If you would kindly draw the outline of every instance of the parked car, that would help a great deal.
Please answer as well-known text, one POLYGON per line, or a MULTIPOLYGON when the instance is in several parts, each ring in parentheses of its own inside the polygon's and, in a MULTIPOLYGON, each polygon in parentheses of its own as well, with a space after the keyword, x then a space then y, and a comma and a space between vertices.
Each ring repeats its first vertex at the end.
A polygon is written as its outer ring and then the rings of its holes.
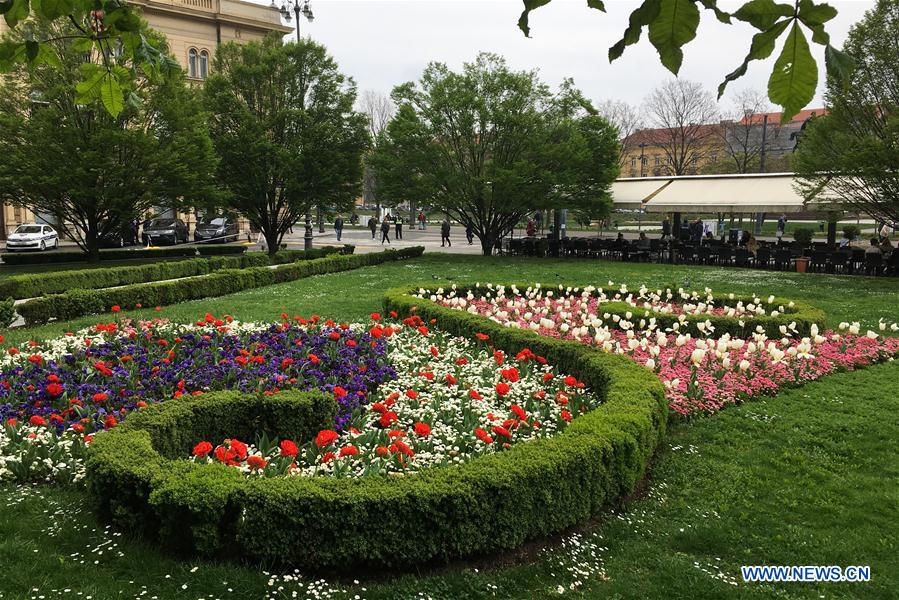
POLYGON ((51 226, 42 224, 25 224, 19 226, 8 238, 6 247, 8 251, 29 250, 29 249, 38 250, 54 249, 58 248, 59 240, 58 234, 51 226))
POLYGON ((141 239, 145 245, 166 243, 175 245, 181 242, 186 243, 190 240, 187 226, 182 220, 170 218, 157 218, 151 220, 144 226, 141 239))
POLYGON ((122 224, 121 226, 112 228, 104 235, 100 235, 100 246, 104 248, 120 248, 134 245, 138 242, 135 230, 128 224, 122 224))
POLYGON ((195 229, 194 238, 195 242, 215 242, 220 243, 237 241, 239 238, 239 226, 237 220, 231 216, 223 215, 203 217, 197 224, 195 229))

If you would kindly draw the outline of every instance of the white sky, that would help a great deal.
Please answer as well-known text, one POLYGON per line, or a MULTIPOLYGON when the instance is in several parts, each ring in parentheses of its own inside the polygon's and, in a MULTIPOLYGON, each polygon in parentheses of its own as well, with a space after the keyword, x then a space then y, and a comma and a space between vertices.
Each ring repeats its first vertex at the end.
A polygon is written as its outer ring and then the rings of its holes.
MULTIPOLYGON (((619 99, 638 105, 658 82, 672 76, 661 65, 645 34, 637 45, 629 47, 621 58, 609 65, 607 51, 623 34, 629 13, 640 4, 635 0, 606 0, 606 14, 587 8, 585 0, 556 0, 530 14, 531 38, 525 38, 516 25, 523 3, 517 0, 310 0, 316 18, 312 24, 302 19, 302 33, 325 45, 338 62, 342 71, 355 78, 360 91, 368 89, 388 93, 395 84, 417 79, 428 62, 441 61, 456 69, 483 50, 503 55, 515 69, 539 69, 542 79, 554 87, 565 77, 573 77, 578 87, 592 100, 619 99)), ((738 66, 746 53, 754 30, 744 22, 729 26, 719 23, 712 13, 704 10, 697 38, 686 46, 680 77, 700 81, 713 93, 725 75, 738 66)), ((872 0, 829 0, 840 14, 826 26, 835 45, 840 48, 851 25, 876 3, 872 0)), ((779 47, 766 63, 752 63, 746 76, 730 85, 721 105, 726 110, 729 96, 745 86, 764 91, 779 47)), ((823 89, 823 47, 812 45, 820 67, 818 95, 810 106, 820 106, 823 89)), ((742 2, 722 0, 718 3, 726 10, 734 11, 742 2)))

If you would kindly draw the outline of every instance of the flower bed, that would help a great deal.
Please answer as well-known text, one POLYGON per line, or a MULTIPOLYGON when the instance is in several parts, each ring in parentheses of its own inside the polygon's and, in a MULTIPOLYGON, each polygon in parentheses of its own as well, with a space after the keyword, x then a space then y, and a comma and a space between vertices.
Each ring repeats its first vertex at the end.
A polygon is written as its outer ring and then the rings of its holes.
MULTIPOLYGON (((419 290, 416 295, 447 307, 488 318, 504 326, 529 330, 545 336, 572 340, 600 348, 606 352, 625 355, 654 371, 664 384, 671 411, 683 415, 718 412, 723 406, 757 396, 776 393, 781 387, 800 384, 839 370, 849 370, 893 358, 899 351, 899 338, 882 336, 874 331, 861 336, 858 324, 840 324, 846 332, 821 331, 813 321, 806 332, 796 325, 796 302, 754 298, 744 301, 730 296, 721 302, 707 289, 702 295, 641 290, 631 294, 624 285, 608 292, 593 288, 511 288, 489 286, 475 289, 419 290), (736 328, 744 331, 752 319, 768 318, 766 326, 759 324, 740 338, 729 333, 736 328)), ((806 314, 813 312, 808 308, 801 309, 806 314)))

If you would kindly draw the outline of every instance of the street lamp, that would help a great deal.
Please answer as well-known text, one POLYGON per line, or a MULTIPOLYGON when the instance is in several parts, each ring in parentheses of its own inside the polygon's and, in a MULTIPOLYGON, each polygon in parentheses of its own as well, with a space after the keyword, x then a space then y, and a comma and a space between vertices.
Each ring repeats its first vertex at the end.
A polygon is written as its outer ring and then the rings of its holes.
POLYGON ((640 161, 641 165, 640 174, 641 177, 644 177, 645 162, 644 153, 645 148, 648 144, 644 143, 640 143, 639 146, 641 150, 640 161))
MULTIPOLYGON (((300 15, 302 14, 310 23, 314 21, 314 16, 308 0, 304 0, 301 5, 300 0, 285 0, 278 11, 287 23, 291 23, 291 10, 293 11, 296 22, 296 32, 297 42, 301 40, 300 31, 300 15)), ((311 211, 307 209, 305 217, 304 250, 311 250, 313 245, 313 235, 311 211)), ((271 8, 277 8, 274 0, 272 0, 271 8)))

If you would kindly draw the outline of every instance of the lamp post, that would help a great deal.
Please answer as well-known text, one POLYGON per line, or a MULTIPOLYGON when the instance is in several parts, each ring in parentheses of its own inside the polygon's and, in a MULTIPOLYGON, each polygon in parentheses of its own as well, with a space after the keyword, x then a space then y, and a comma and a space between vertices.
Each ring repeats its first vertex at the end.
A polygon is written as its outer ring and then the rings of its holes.
MULTIPOLYGON (((279 10, 274 1, 272 0, 271 8, 277 9, 286 22, 290 23, 292 18, 291 11, 292 9, 296 23, 296 34, 297 42, 301 41, 300 26, 300 16, 303 15, 310 23, 314 20, 314 16, 308 0, 304 0, 301 5, 300 0, 285 0, 279 10)), ((311 210, 307 209, 304 218, 305 222, 304 245, 304 250, 311 250, 313 245, 313 234, 311 210)))
POLYGON ((643 177, 645 176, 644 172, 645 164, 644 151, 647 144, 645 143, 640 143, 639 146, 641 150, 640 161, 640 176, 643 177))

